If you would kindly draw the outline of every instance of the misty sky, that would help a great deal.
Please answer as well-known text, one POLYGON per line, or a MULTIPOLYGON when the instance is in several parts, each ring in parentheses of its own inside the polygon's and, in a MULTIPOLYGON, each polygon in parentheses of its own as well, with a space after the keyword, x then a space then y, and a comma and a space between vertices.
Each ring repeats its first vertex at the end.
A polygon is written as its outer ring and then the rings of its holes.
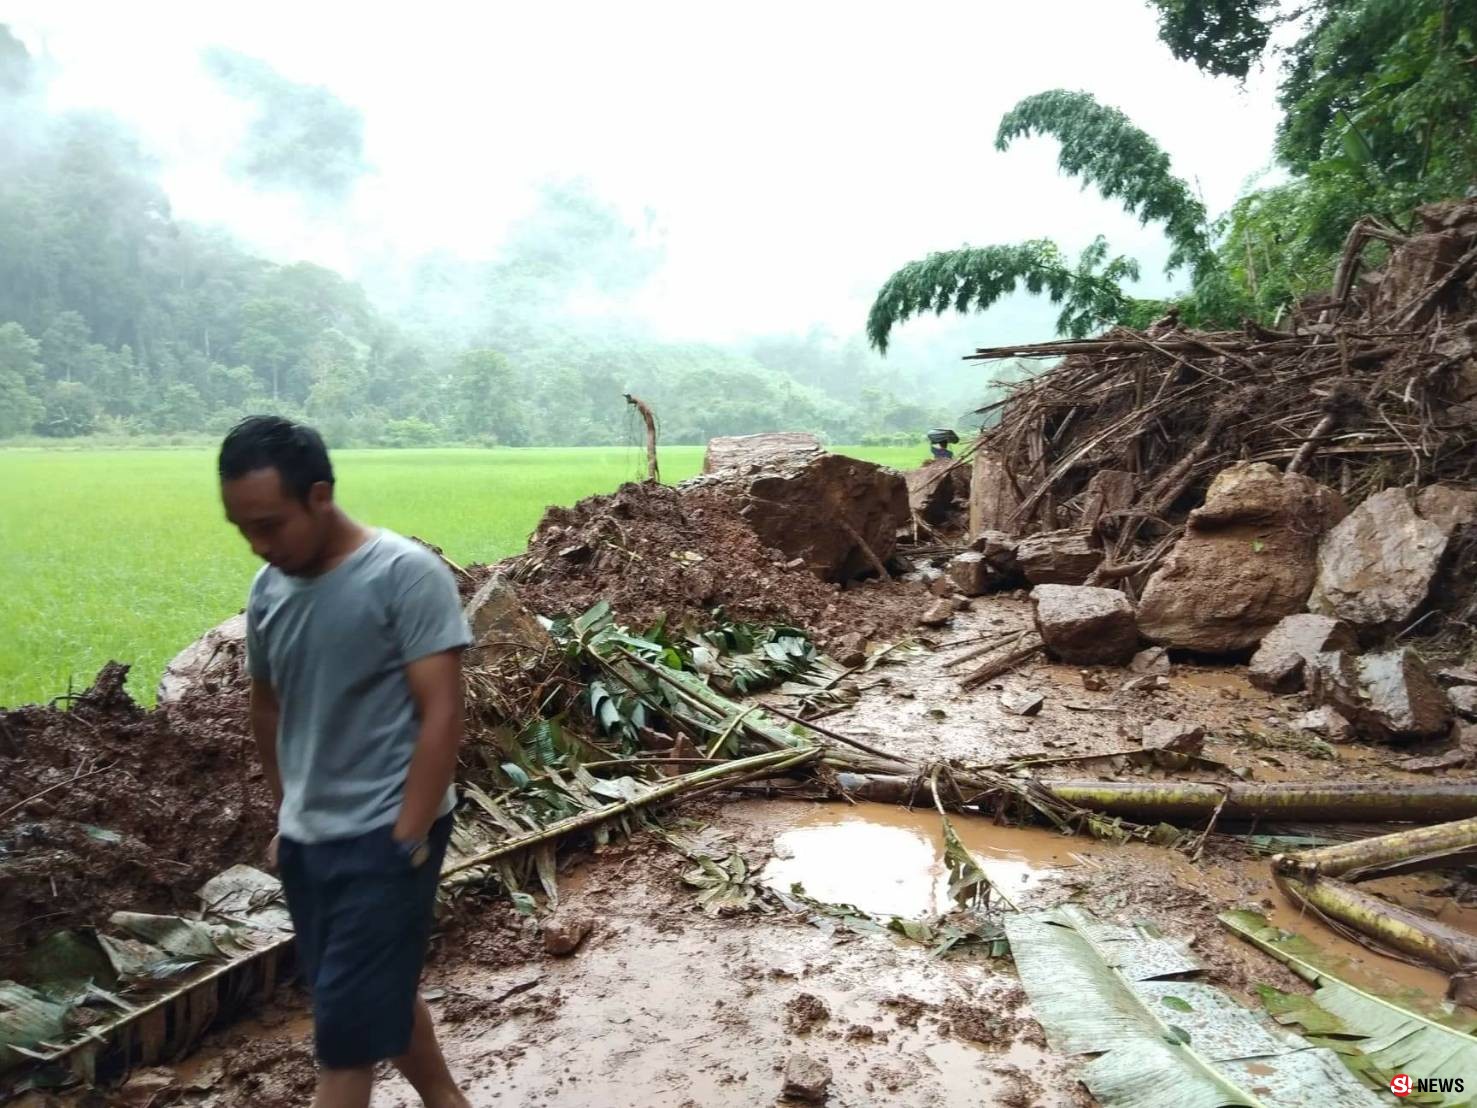
MULTIPOLYGON (((1144 294, 1163 293, 1164 237, 1056 173, 1054 141, 1030 140, 1001 155, 991 144, 998 119, 1020 97, 1052 87, 1081 88, 1122 109, 1160 141, 1218 214, 1269 160, 1275 120, 1271 73, 1255 76, 1246 89, 1174 61, 1155 36, 1153 14, 1141 0, 973 0, 963 3, 560 3, 556 4, 136 3, 9 0, 0 17, 54 66, 53 107, 105 107, 137 126, 161 164, 161 179, 180 217, 225 225, 276 260, 311 259, 349 272, 434 249, 485 258, 550 178, 583 177, 665 245, 666 264, 627 306, 668 337, 722 340, 823 325, 843 334, 858 331, 877 285, 901 264, 937 249, 1050 236, 1074 253, 1098 233, 1145 264, 1144 294), (293 81, 321 84, 364 113, 366 173, 342 204, 256 189, 226 171, 252 113, 206 72, 200 52, 222 46, 263 60, 293 81)), ((1016 299, 969 328, 970 339, 1045 338, 1055 312, 1016 299)))

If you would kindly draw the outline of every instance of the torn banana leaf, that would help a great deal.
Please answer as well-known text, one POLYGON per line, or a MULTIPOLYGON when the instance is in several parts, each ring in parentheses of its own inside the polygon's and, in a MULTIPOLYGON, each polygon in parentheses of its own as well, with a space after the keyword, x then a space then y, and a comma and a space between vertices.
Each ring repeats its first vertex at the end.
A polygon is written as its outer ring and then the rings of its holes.
POLYGON ((1066 1054, 1095 1056, 1083 1066, 1083 1081, 1106 1108, 1305 1108, 1375 1108, 1382 1103, 1345 1069, 1334 1052, 1312 1045, 1200 982, 1169 979, 1201 968, 1184 944, 1141 929, 1104 923, 1082 910, 1068 905, 1042 914, 1008 916, 1005 928, 1022 983, 1052 1048, 1066 1054))
POLYGON ((202 961, 226 956, 241 945, 228 927, 172 916, 165 916, 117 910, 110 918, 110 923, 143 941, 154 945, 178 958, 202 961))
POLYGON ((92 986, 110 989, 116 986, 119 975, 97 935, 89 931, 64 930, 53 933, 25 954, 17 973, 19 981, 57 1002, 75 1002, 77 998, 86 995, 92 986))
MULTIPOLYGON (((1310 1035, 1338 1036, 1359 1050, 1339 1050, 1347 1065, 1377 1086, 1388 1087, 1389 1078, 1400 1072, 1427 1078, 1461 1078, 1469 1083, 1477 1072, 1477 1014, 1433 999, 1414 990, 1391 986, 1384 996, 1376 992, 1374 984, 1354 984, 1336 974, 1335 966, 1342 960, 1329 955, 1305 937, 1278 928, 1253 911, 1231 911, 1218 917, 1224 926, 1283 963, 1317 987, 1305 1006, 1285 1001, 1282 994, 1272 997, 1267 1009, 1280 1021, 1300 1023, 1310 1035)), ((1455 1107, 1469 1103, 1471 1094, 1439 1094, 1423 1103, 1455 1107)))
POLYGON ((37 1048, 61 1041, 67 1035, 67 1017, 72 1005, 49 1000, 39 992, 13 982, 0 981, 0 1073, 37 1056, 37 1048))
POLYGON ((198 891, 204 915, 228 924, 240 924, 264 930, 289 932, 293 930, 280 880, 249 865, 237 864, 208 880, 198 891))
POLYGON ((757 891, 747 864, 739 853, 733 852, 720 862, 710 857, 700 856, 695 859, 697 866, 683 874, 683 880, 689 885, 700 890, 697 895, 697 902, 709 916, 744 912, 756 903, 757 891))

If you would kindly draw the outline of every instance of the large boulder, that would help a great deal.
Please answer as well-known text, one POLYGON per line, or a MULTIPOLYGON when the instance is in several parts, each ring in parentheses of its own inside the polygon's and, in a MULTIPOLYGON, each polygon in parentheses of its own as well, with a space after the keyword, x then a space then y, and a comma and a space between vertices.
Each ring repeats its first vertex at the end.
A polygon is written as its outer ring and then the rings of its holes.
POLYGON ((971 538, 989 530, 1001 531, 1010 534, 1018 534, 1021 528, 1015 515, 1021 503, 1021 496, 1010 470, 1000 455, 986 448, 980 448, 974 453, 970 481, 968 530, 971 538))
POLYGON ((1386 740, 1433 738, 1445 735, 1453 720, 1453 707, 1445 692, 1427 670, 1419 655, 1408 647, 1357 657, 1342 651, 1324 653, 1310 660, 1307 669, 1309 691, 1317 703, 1334 707, 1365 737, 1386 740))
POLYGON ((714 437, 707 445, 702 472, 706 474, 730 469, 744 471, 776 464, 802 463, 823 451, 823 446, 815 435, 805 432, 772 432, 744 436, 714 437))
POLYGON ((1372 495, 1327 535, 1319 551, 1317 580, 1309 601, 1309 610, 1343 619, 1371 636, 1407 625, 1428 599, 1460 510, 1445 498, 1429 498, 1427 502, 1442 522, 1424 518, 1410 489, 1394 488, 1372 495))
POLYGON ((1047 584, 1082 585, 1091 575, 1103 560, 1103 552, 1095 543, 1090 533, 1077 530, 1059 530, 1030 535, 1020 539, 1016 547, 1016 559, 1027 580, 1036 585, 1047 584))
POLYGON ((1351 626, 1332 617, 1307 613, 1298 613, 1284 618, 1262 641, 1250 664, 1248 678, 1253 686, 1273 693, 1286 694, 1297 692, 1303 687, 1306 666, 1311 659, 1326 652, 1357 649, 1357 638, 1351 626))
POLYGON ((899 472, 864 461, 826 452, 799 463, 771 468, 752 476, 742 493, 742 515, 765 544, 783 552, 790 558, 801 558, 814 573, 836 583, 874 572, 872 556, 885 563, 895 549, 897 531, 910 521, 907 485, 899 472))
POLYGON ((1136 652, 1139 639, 1132 605, 1123 593, 1111 589, 1043 583, 1030 593, 1036 627, 1049 654, 1066 663, 1077 665, 1120 665, 1128 663, 1136 652))
POLYGON ((228 618, 181 651, 168 663, 156 690, 157 705, 168 708, 195 692, 212 693, 223 687, 245 680, 245 646, 246 618, 243 612, 228 618))
POLYGON ((1302 475, 1285 475, 1266 463, 1238 463, 1219 473, 1209 488, 1204 505, 1189 515, 1186 533, 1147 584, 1138 609, 1138 627, 1147 638, 1164 646, 1210 653, 1240 653, 1255 647, 1285 616, 1303 610, 1316 576, 1318 539, 1344 516, 1344 505, 1337 493, 1302 475))
POLYGON ((911 510, 924 522, 937 525, 947 522, 953 512, 957 500, 967 497, 969 485, 969 471, 962 465, 950 459, 933 459, 921 467, 905 472, 911 510))

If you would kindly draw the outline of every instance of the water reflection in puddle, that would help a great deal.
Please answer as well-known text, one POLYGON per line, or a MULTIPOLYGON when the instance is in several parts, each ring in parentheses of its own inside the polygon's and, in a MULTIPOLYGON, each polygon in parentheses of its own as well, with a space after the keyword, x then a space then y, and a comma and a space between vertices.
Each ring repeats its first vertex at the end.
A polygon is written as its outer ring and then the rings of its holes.
MULTIPOLYGON (((936 812, 866 803, 853 806, 821 808, 775 838, 775 858, 763 869, 762 878, 771 887, 787 891, 797 882, 807 895, 826 902, 852 904, 872 914, 917 917, 943 912, 950 908, 940 820, 936 812)), ((1015 903, 1055 871, 1082 863, 1072 847, 1082 843, 1040 829, 1000 827, 983 820, 964 816, 953 820, 958 835, 997 888, 1015 903)))

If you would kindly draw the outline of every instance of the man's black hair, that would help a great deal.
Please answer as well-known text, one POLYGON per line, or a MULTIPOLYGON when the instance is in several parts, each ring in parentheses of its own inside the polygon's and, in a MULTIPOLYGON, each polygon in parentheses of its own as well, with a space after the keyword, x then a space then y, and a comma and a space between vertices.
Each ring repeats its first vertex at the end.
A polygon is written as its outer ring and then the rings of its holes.
POLYGON ((260 469, 273 468, 279 473, 284 491, 305 503, 310 489, 318 481, 334 484, 334 474, 325 443, 319 433, 311 427, 277 416, 250 416, 237 423, 226 435, 219 452, 218 471, 221 481, 233 480, 260 469))

